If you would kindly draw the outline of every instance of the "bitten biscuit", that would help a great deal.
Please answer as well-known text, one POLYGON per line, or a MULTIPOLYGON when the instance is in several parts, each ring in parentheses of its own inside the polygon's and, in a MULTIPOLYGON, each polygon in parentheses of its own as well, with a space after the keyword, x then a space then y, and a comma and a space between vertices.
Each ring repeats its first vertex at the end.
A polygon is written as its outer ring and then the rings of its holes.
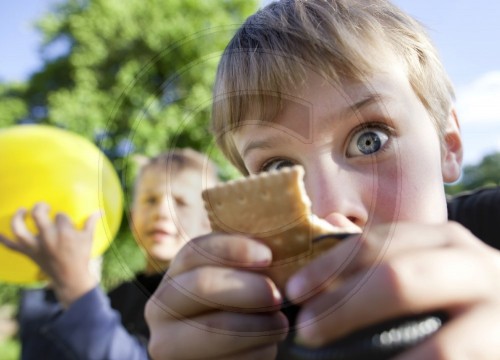
POLYGON ((311 213, 311 203, 306 193, 303 182, 304 170, 301 166, 295 166, 276 171, 267 172, 228 182, 206 190, 202 194, 213 232, 219 232, 243 234, 264 241, 270 248, 273 255, 273 263, 269 270, 266 274, 275 282, 279 289, 283 289, 289 276, 322 251, 336 244, 338 240, 332 237, 327 240, 317 244, 313 244, 313 239, 322 235, 341 233, 340 229, 317 217, 311 213))

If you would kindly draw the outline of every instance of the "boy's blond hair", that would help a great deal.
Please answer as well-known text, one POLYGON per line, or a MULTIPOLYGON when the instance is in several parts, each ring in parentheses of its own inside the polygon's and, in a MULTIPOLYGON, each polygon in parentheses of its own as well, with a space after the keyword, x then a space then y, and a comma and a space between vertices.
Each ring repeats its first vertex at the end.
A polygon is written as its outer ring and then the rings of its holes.
POLYGON ((306 71, 314 71, 336 86, 344 79, 360 81, 375 73, 383 60, 395 55, 406 68, 410 84, 430 115, 442 140, 454 98, 453 87, 432 43, 421 25, 387 0, 282 0, 270 4, 248 18, 226 47, 218 68, 214 90, 214 100, 212 112, 212 129, 223 152, 242 173, 248 173, 244 164, 233 143, 231 135, 244 120, 256 119, 271 121, 278 113, 284 100, 293 100, 293 88, 304 81, 306 71))
POLYGON ((141 180, 142 176, 146 170, 154 167, 158 167, 160 171, 166 171, 174 180, 176 175, 185 171, 193 171, 198 172, 205 182, 210 185, 215 184, 218 180, 218 169, 214 162, 205 155, 190 148, 179 148, 177 149, 172 149, 166 152, 160 154, 152 158, 144 158, 141 162, 139 170, 135 180, 134 191, 134 202, 137 187, 141 180))

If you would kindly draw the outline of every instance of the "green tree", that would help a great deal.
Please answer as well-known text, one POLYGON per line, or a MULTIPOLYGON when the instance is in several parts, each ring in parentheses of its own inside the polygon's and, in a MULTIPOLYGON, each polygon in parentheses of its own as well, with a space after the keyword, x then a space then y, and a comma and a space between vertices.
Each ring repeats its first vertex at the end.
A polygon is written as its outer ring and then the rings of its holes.
POLYGON ((483 159, 476 165, 471 165, 465 166, 460 180, 455 184, 447 187, 447 193, 454 194, 464 191, 472 190, 486 186, 496 186, 500 185, 500 152, 488 154, 483 157, 483 159))
MULTIPOLYGON (((96 141, 114 161, 119 170, 125 166, 120 160, 131 151, 146 154, 154 154, 173 146, 192 146, 201 150, 212 150, 212 139, 207 134, 207 123, 210 111, 211 89, 220 53, 236 28, 257 6, 257 1, 237 0, 226 1, 214 0, 200 1, 194 0, 68 0, 55 6, 52 12, 41 18, 37 25, 43 36, 42 54, 49 54, 59 48, 59 56, 48 56, 42 70, 32 76, 23 92, 0 102, 0 109, 9 108, 0 124, 5 125, 19 121, 51 124, 64 127, 96 141)), ((220 160, 220 156, 216 151, 213 156, 220 160)))
POLYGON ((19 84, 0 84, 0 128, 13 124, 16 120, 20 120, 26 118, 28 114, 28 105, 23 97, 25 92, 25 85, 19 84))

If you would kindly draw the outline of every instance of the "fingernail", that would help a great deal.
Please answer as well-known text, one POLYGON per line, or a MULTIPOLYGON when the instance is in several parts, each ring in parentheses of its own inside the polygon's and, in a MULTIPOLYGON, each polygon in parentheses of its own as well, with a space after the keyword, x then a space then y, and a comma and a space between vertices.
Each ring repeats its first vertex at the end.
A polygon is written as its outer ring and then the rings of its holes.
POLYGON ((299 275, 293 275, 288 282, 286 289, 287 291, 287 295, 289 299, 295 299, 299 298, 304 295, 304 288, 305 282, 303 277, 299 275))
POLYGON ((277 304, 281 304, 283 300, 283 298, 280 292, 274 283, 271 284, 272 288, 273 297, 276 303, 277 304))
POLYGON ((272 254, 269 248, 265 246, 261 245, 251 246, 251 259, 256 262, 258 263, 267 264, 271 262, 272 260, 272 254))

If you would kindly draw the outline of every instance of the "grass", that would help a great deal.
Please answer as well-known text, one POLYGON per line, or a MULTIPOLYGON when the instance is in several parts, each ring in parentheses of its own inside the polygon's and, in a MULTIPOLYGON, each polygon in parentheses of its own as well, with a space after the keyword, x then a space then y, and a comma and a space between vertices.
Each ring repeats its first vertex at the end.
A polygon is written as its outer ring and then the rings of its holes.
POLYGON ((20 345, 19 340, 15 337, 14 337, 1 341, 0 342, 0 359, 3 360, 19 360, 20 358, 20 345))

